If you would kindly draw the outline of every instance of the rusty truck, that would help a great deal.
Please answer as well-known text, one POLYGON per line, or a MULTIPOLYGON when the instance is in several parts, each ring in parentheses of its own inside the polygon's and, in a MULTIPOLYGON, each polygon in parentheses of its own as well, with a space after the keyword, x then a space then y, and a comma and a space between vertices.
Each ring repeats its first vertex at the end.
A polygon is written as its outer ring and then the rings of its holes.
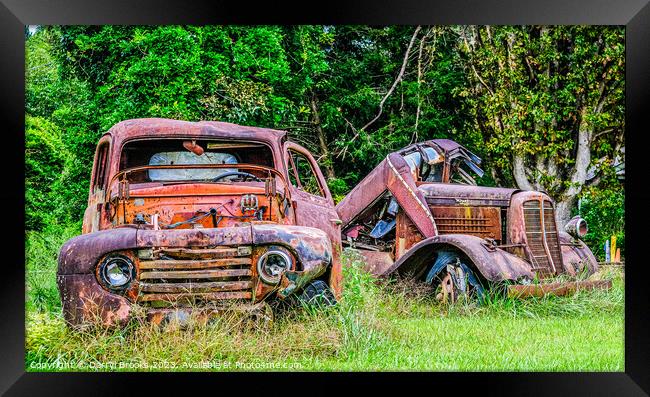
POLYGON ((594 255, 581 239, 588 231, 586 222, 578 217, 571 220, 563 230, 557 225, 553 200, 544 192, 505 188, 477 186, 476 178, 483 175, 480 158, 457 142, 447 139, 436 139, 414 144, 390 154, 351 191, 336 207, 342 223, 342 244, 355 249, 363 255, 367 270, 379 277, 393 276, 414 278, 430 284, 437 289, 436 296, 444 300, 454 301, 462 296, 481 298, 489 287, 499 285, 510 295, 523 296, 551 294, 562 295, 584 288, 608 288, 609 281, 593 281, 584 279, 597 271, 598 265, 594 255))
POLYGON ((325 180, 314 158, 305 148, 288 140, 285 131, 243 126, 221 122, 191 122, 153 118, 128 120, 116 124, 101 137, 96 148, 87 208, 83 220, 82 234, 66 242, 60 250, 57 277, 65 318, 69 324, 79 325, 89 321, 99 321, 103 324, 125 324, 132 315, 133 306, 144 307, 147 320, 159 323, 173 318, 184 319, 196 312, 203 316, 210 316, 228 308, 244 307, 252 313, 268 313, 268 302, 294 296, 299 300, 322 299, 331 304, 341 295, 340 221, 325 180))

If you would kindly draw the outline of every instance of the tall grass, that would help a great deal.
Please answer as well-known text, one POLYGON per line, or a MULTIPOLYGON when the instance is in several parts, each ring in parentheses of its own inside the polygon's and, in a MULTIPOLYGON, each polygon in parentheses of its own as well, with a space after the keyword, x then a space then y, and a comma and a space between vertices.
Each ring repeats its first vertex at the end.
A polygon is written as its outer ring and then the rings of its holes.
POLYGON ((144 321, 144 310, 138 310, 129 325, 122 329, 94 328, 78 331, 67 328, 63 320, 55 281, 56 255, 61 244, 77 231, 73 228, 31 234, 26 235, 27 279, 26 369, 32 371, 104 371, 161 370, 184 371, 222 370, 389 370, 402 369, 453 370, 623 370, 623 283, 619 273, 604 271, 599 276, 615 280, 611 291, 584 291, 570 297, 549 297, 521 300, 491 297, 483 306, 470 303, 450 305, 434 300, 429 286, 407 280, 378 281, 362 270, 363 262, 360 256, 351 251, 344 252, 344 295, 337 306, 319 309, 303 308, 281 314, 269 327, 242 326, 241 316, 234 313, 221 316, 209 323, 191 320, 188 328, 154 326, 144 321))
POLYGON ((26 290, 27 296, 26 307, 28 311, 37 311, 56 312, 60 310, 61 304, 56 284, 57 256, 60 249, 64 242, 78 234, 81 228, 79 224, 65 226, 49 226, 43 232, 33 231, 27 231, 25 237, 26 277, 26 290))

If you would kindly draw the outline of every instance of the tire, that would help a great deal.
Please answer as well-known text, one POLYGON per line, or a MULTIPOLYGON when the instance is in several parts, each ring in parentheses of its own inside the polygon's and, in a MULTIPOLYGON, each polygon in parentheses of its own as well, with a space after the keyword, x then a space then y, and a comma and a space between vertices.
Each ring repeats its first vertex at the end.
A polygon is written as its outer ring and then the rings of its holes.
POLYGON ((305 286, 298 298, 299 302, 304 305, 311 306, 327 307, 335 305, 337 302, 335 297, 328 285, 323 280, 314 280, 305 286))
POLYGON ((461 300, 472 302, 481 303, 485 297, 485 291, 479 278, 470 265, 466 258, 456 251, 451 250, 437 251, 436 259, 429 271, 426 277, 426 282, 434 286, 436 298, 446 302, 454 303, 461 300))

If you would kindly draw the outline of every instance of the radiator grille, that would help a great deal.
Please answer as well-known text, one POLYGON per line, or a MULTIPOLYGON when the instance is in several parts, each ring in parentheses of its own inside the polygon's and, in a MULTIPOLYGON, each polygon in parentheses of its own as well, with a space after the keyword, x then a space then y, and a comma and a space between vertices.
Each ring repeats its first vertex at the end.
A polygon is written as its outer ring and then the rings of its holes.
POLYGON ((250 247, 196 249, 161 249, 152 251, 150 256, 139 259, 139 290, 138 301, 152 306, 165 306, 171 304, 199 304, 214 301, 222 301, 251 299, 253 295, 252 264, 251 251, 250 247))
POLYGON ((552 260, 555 265, 556 272, 560 272, 563 268, 562 264, 561 251, 558 235, 553 205, 550 201, 545 200, 543 203, 544 207, 544 222, 546 229, 546 241, 552 260))
POLYGON ((553 206, 551 202, 547 201, 530 200, 523 203, 524 217, 528 246, 533 259, 533 269, 543 275, 556 273, 556 269, 561 269, 561 257, 553 206))
POLYGON ((492 238, 500 241, 501 235, 500 212, 499 208, 493 207, 452 207, 432 206, 430 209, 435 220, 437 229, 440 234, 469 234, 484 238, 492 238))

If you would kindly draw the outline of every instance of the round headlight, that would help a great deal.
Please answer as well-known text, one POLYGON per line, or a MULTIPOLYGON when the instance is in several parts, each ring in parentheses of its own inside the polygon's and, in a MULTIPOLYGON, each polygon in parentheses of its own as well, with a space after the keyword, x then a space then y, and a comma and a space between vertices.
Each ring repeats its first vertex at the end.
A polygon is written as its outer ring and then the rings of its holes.
POLYGON ((135 277, 135 268, 132 261, 128 257, 121 255, 112 255, 105 258, 99 265, 98 274, 105 286, 114 290, 122 290, 127 288, 130 283, 135 277))
POLYGON ((282 273, 290 269, 291 265, 291 260, 288 254, 277 249, 271 249, 260 256, 260 257, 257 263, 257 267, 258 273, 263 281, 268 284, 278 284, 281 278, 282 273))
POLYGON ((588 227, 586 221, 582 218, 578 216, 573 217, 565 226, 565 231, 571 235, 576 238, 583 238, 588 232, 588 227))

